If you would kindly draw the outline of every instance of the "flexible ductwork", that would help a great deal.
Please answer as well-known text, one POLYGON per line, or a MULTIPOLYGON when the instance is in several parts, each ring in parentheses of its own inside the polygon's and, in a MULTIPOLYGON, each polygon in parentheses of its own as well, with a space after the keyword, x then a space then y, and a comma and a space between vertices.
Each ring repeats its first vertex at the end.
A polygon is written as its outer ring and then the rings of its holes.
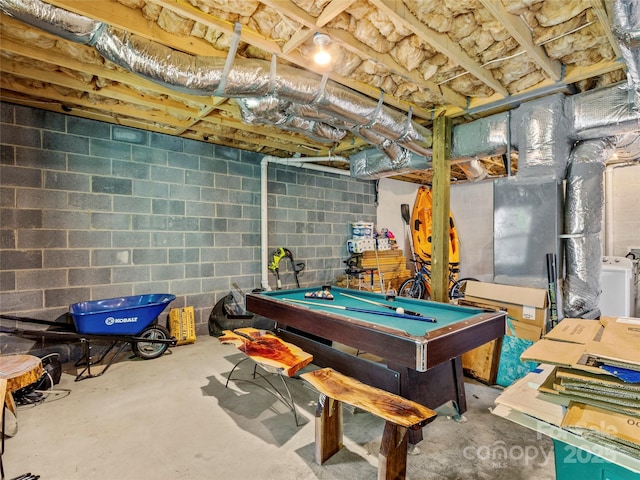
POLYGON ((640 131, 640 116, 639 112, 631 108, 628 102, 627 88, 623 82, 612 86, 590 91, 569 97, 566 102, 566 114, 571 123, 571 137, 577 140, 585 140, 625 134, 640 131))
POLYGON ((627 103, 636 109, 640 108, 639 96, 640 92, 640 44, 640 6, 636 0, 614 0, 611 13, 612 21, 612 31, 618 41, 621 52, 627 67, 628 96, 629 100, 627 103))
POLYGON ((354 154, 350 158, 350 171, 352 177, 360 179, 376 179, 392 175, 397 175, 414 170, 431 169, 431 156, 427 157, 409 152, 405 155, 399 158, 398 161, 390 163, 389 158, 376 149, 367 149, 354 154))
POLYGON ((638 132, 632 132, 622 135, 617 135, 614 140, 616 149, 615 151, 615 155, 618 162, 625 162, 640 161, 640 136, 638 132))
POLYGON ((600 260, 602 255, 600 236, 604 201, 603 184, 603 174, 606 162, 615 150, 611 139, 588 140, 577 145, 571 154, 567 176, 564 220, 565 228, 565 255, 566 271, 563 287, 563 306, 565 317, 596 318, 600 316, 599 304, 600 288, 599 282, 601 265, 600 260))
POLYGON ((94 46, 105 58, 134 73, 175 90, 195 95, 218 96, 245 99, 240 101, 246 121, 277 126, 310 134, 316 139, 333 142, 343 137, 342 131, 349 131, 379 149, 394 162, 404 162, 410 151, 419 155, 431 155, 431 132, 407 117, 367 97, 311 72, 285 65, 279 65, 256 59, 233 58, 232 49, 228 59, 194 56, 172 50, 164 46, 124 32, 36 0, 0 0, 0 10, 38 28, 74 41, 94 46), (263 101, 250 101, 246 99, 269 97, 263 101))
POLYGON ((564 113, 564 102, 566 97, 561 94, 556 94, 523 104, 512 112, 511 133, 518 151, 518 176, 523 178, 544 177, 559 180, 565 178, 567 162, 571 150, 570 129, 568 120, 564 113))

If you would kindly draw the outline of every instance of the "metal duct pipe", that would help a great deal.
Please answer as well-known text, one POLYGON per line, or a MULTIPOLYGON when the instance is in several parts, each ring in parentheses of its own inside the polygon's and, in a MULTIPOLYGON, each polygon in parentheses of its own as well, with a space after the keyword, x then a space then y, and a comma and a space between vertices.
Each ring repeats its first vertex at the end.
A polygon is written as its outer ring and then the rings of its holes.
POLYGON ((389 158, 379 151, 375 149, 367 149, 353 154, 349 159, 351 176, 356 179, 369 180, 377 179, 393 175, 397 175, 408 172, 412 170, 427 169, 431 168, 431 157, 414 154, 413 152, 408 152, 404 158, 404 162, 390 162, 389 158))
POLYGON ((640 161, 640 132, 632 132, 616 136, 614 141, 616 147, 615 154, 617 161, 624 162, 640 161))
POLYGON ((571 125, 570 137, 579 140, 595 139, 640 131, 640 113, 629 106, 626 86, 623 82, 612 86, 606 87, 570 97, 566 101, 566 112, 571 125))
POLYGON ((600 238, 604 200, 603 185, 603 173, 606 162, 615 150, 610 138, 582 142, 573 149, 570 157, 567 178, 564 220, 565 230, 565 253, 566 271, 563 287, 563 310, 566 317, 590 318, 594 319, 599 317, 600 278, 602 249, 600 238))
POLYGON ((556 94, 523 104, 512 112, 511 134, 518 151, 518 172, 517 177, 544 177, 559 180, 565 178, 567 162, 571 151, 570 131, 569 123, 564 112, 564 102, 566 97, 562 94, 556 94))
POLYGON ((85 44, 92 45, 105 25, 101 23, 37 0, 0 0, 0 9, 6 14, 30 25, 68 40, 85 44))
POLYGON ((614 0, 611 13, 612 19, 612 32, 618 41, 621 52, 627 67, 628 94, 630 98, 629 104, 638 108, 640 107, 638 98, 640 87, 640 6, 636 0, 614 0))
MULTIPOLYGON (((311 72, 286 65, 275 66, 275 62, 269 63, 262 60, 234 58, 224 59, 187 55, 142 38, 137 37, 37 0, 0 0, 0 10, 38 28, 77 42, 93 45, 105 58, 134 73, 175 90, 197 95, 213 95, 234 98, 277 96, 284 117, 298 117, 296 107, 311 106, 320 113, 320 119, 307 119, 325 123, 328 128, 314 127, 313 134, 318 138, 330 131, 328 141, 335 141, 336 130, 345 129, 362 138, 385 153, 394 162, 404 162, 408 151, 422 155, 430 155, 431 132, 405 115, 367 97, 311 72), (70 25, 79 25, 72 32, 64 30, 70 25)), ((257 115, 257 123, 268 123, 267 119, 257 115)), ((245 110, 251 106, 245 104, 245 110)))

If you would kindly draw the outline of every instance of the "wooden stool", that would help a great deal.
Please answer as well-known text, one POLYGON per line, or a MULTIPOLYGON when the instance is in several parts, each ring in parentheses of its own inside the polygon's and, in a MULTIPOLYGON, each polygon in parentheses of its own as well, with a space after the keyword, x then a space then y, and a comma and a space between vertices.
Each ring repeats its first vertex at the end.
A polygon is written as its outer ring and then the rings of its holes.
POLYGON ((308 382, 321 393, 316 413, 315 448, 316 463, 322 464, 341 449, 343 429, 342 418, 342 402, 358 407, 386 420, 379 455, 378 480, 400 480, 406 477, 408 438, 408 429, 418 429, 434 420, 438 413, 415 402, 377 388, 366 385, 350 377, 341 374, 330 368, 326 368, 302 374, 301 378, 308 382))
MULTIPOLYGON (((272 388, 266 390, 275 396, 291 409, 294 415, 296 425, 299 426, 296 408, 290 391, 283 376, 292 377, 301 369, 310 363, 313 357, 295 345, 283 341, 272 333, 249 327, 232 330, 224 330, 218 340, 223 344, 234 344, 246 357, 236 363, 227 377, 226 388, 236 368, 244 361, 250 359, 254 361, 253 377, 254 381, 257 374, 272 388), (281 379, 287 396, 283 395, 267 378, 256 371, 257 365, 269 373, 277 374, 281 379)), ((240 379, 235 379, 235 381, 251 381, 240 379)))
MULTIPOLYGON (((44 371, 40 358, 32 355, 7 355, 5 356, 0 356, 0 378, 7 381, 6 388, 6 392, 4 396, 4 404, 9 411, 15 416, 17 412, 16 406, 13 398, 12 393, 35 382, 43 375, 44 371)), ((8 437, 13 435, 9 432, 4 432, 5 426, 3 423, 2 430, 8 437)))
POLYGON ((4 471, 2 461, 2 455, 4 452, 4 436, 14 436, 17 432, 17 408, 12 393, 35 382, 43 375, 44 371, 40 357, 29 355, 8 355, 6 356, 0 356, 0 397, 3 403, 2 407, 0 429, 1 442, 0 449, 0 472, 1 478, 4 478, 4 471), (14 419, 14 423, 11 430, 7 429, 6 414, 7 410, 11 413, 14 419))

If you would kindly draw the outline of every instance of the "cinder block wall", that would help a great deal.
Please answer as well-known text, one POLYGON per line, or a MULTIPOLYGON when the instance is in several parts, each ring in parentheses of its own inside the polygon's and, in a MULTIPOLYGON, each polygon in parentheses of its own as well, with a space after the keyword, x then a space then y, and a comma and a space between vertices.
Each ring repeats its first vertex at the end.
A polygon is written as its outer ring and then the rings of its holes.
MULTIPOLYGON (((260 286, 260 154, 50 112, 1 103, 0 234, 0 313, 52 320, 67 312, 70 304, 87 300, 150 293, 172 293, 178 297, 170 306, 194 305, 199 334, 205 334, 208 317, 214 304, 232 290, 234 281, 246 292, 260 286)), ((279 246, 290 248, 296 261, 307 265, 300 279, 302 286, 332 282, 343 271, 350 221, 375 221, 375 184, 344 176, 270 164, 268 168, 269 253, 279 246)), ((24 352, 34 348, 34 342, 0 333, 1 353, 24 352)), ((283 260, 281 271, 284 288, 296 286, 289 266, 283 260)), ((269 283, 275 288, 275 277, 270 274, 269 283)), ((12 321, 2 320, 2 325, 13 326, 12 321)))

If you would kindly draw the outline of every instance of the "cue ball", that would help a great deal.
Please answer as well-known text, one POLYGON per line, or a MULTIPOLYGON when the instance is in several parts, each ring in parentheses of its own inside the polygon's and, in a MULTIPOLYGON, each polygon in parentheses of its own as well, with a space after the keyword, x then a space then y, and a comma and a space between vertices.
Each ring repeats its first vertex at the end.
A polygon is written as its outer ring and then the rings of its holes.
POLYGON ((400 314, 404 314, 405 312, 403 308, 401 307, 399 307, 395 309, 396 313, 400 314))

